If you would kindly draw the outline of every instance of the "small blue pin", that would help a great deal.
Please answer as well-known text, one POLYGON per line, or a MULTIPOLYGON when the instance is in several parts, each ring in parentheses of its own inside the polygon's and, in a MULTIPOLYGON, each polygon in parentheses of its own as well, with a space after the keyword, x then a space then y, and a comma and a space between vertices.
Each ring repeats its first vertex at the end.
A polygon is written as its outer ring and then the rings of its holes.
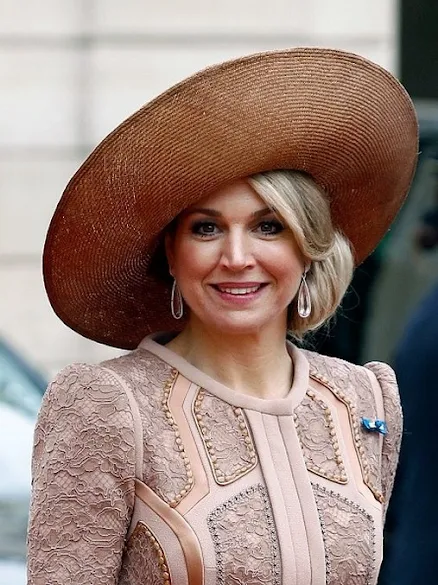
POLYGON ((388 431, 386 422, 380 419, 362 418, 361 422, 363 426, 366 430, 379 433, 383 435, 386 435, 388 431))

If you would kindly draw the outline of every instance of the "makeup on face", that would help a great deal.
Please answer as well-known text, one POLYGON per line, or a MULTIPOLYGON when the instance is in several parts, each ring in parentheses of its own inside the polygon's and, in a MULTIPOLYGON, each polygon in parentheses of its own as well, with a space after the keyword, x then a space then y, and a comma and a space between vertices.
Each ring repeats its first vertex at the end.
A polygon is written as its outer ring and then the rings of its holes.
POLYGON ((245 181, 239 181, 219 191, 184 211, 179 218, 170 250, 168 250, 169 262, 186 303, 199 320, 207 325, 237 331, 241 328, 260 327, 275 319, 284 324, 287 307, 298 289, 303 268, 301 254, 291 231, 282 220, 258 195, 245 181))

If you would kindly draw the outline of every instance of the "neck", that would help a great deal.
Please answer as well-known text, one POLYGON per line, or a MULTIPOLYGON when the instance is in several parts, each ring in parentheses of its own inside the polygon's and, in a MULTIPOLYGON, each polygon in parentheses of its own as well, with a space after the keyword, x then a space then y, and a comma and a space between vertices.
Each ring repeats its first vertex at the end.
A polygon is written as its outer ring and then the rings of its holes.
POLYGON ((289 391, 292 383, 293 365, 286 344, 286 327, 271 326, 266 330, 244 335, 225 335, 220 331, 209 330, 200 323, 191 320, 185 330, 170 342, 167 346, 202 371, 223 384, 237 391, 266 399, 283 398, 289 391))

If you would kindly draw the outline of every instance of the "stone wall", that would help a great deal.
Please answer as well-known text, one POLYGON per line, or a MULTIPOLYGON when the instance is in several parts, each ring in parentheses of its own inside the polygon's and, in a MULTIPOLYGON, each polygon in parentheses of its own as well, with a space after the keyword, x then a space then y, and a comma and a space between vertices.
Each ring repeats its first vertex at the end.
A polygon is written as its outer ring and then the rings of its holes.
POLYGON ((70 361, 98 361, 117 352, 81 338, 63 325, 53 313, 46 299, 41 276, 41 252, 48 222, 65 184, 86 155, 109 131, 129 114, 172 84, 207 65, 251 52, 301 45, 324 45, 359 52, 397 73, 397 0, 228 0, 215 1, 187 0, 142 0, 0 0, 0 333, 46 374, 50 375, 70 361))

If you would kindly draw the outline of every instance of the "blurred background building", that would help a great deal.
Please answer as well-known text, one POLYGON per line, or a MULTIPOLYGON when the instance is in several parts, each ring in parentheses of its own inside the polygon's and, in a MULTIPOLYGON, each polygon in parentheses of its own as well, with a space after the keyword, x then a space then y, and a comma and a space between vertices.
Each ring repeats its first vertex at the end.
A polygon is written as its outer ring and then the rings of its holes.
MULTIPOLYGON (((252 52, 296 46, 328 46, 356 52, 386 67, 401 78, 416 101, 421 123, 420 163, 409 199, 390 233, 366 263, 359 268, 334 326, 314 337, 311 343, 322 351, 360 363, 374 358, 393 363, 396 349, 412 311, 438 278, 438 246, 418 245, 420 227, 438 205, 438 36, 438 3, 434 0, 203 0, 29 0, 0 0, 0 478, 8 478, 0 482, 0 585, 23 585, 26 518, 30 484, 29 463, 33 424, 46 380, 68 363, 76 361, 95 362, 117 354, 117 350, 92 343, 69 330, 53 313, 45 296, 41 273, 41 253, 49 221, 67 181, 99 141, 127 116, 174 83, 205 66, 252 52)), ((386 581, 385 585, 399 585, 400 581, 386 581)))
POLYGON ((122 3, 112 0, 0 0, 0 276, 1 284, 0 333, 44 372, 51 375, 68 362, 86 360, 96 361, 115 352, 80 337, 67 329, 53 313, 46 300, 41 277, 41 251, 49 220, 65 184, 84 158, 103 137, 127 116, 169 86, 204 66, 251 52, 301 45, 325 45, 358 52, 395 72, 399 69, 397 0, 269 0, 224 0, 220 2, 193 0, 126 0, 122 3))

